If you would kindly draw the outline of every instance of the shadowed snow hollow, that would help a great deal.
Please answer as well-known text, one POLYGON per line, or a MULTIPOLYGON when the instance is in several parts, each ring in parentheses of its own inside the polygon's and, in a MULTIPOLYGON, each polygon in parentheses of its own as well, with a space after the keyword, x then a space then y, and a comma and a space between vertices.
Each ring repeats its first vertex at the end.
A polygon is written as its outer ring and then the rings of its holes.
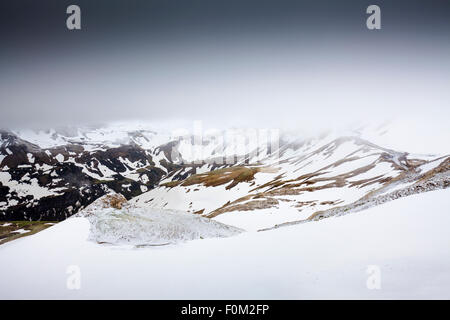
POLYGON ((91 226, 90 231, 89 240, 99 243, 104 243, 121 245, 128 244, 139 246, 147 246, 162 245, 197 239, 228 237, 238 234, 243 230, 214 221, 210 219, 179 211, 148 208, 142 208, 128 204, 122 196, 109 194, 99 199, 86 209, 79 213, 79 216, 85 216, 89 221, 91 226))

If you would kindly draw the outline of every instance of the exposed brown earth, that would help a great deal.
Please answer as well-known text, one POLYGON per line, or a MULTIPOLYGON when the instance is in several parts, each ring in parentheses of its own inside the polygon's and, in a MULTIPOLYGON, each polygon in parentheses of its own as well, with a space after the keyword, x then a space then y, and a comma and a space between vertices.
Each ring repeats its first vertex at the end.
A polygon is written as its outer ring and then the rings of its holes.
POLYGON ((14 240, 34 234, 43 230, 55 224, 54 223, 45 221, 2 221, 0 224, 0 245, 10 241, 14 240), (24 233, 14 232, 18 230, 24 230, 29 232, 24 233))
POLYGON ((168 187, 183 186, 202 185, 208 187, 214 187, 222 185, 227 184, 226 189, 230 189, 237 185, 238 183, 243 182, 249 182, 254 179, 254 175, 258 172, 267 172, 274 169, 262 167, 249 167, 239 166, 237 167, 232 167, 219 169, 209 172, 201 174, 197 174, 193 175, 186 179, 182 181, 174 181, 167 183, 162 184, 161 186, 168 187))
POLYGON ((122 209, 123 203, 124 205, 127 201, 127 199, 123 196, 119 194, 108 194, 102 199, 103 201, 103 207, 106 208, 110 207, 113 208, 118 209, 122 209))
POLYGON ((271 208, 278 204, 280 202, 276 199, 272 198, 265 198, 265 199, 249 201, 242 204, 229 205, 225 207, 220 208, 214 211, 207 215, 207 217, 212 218, 217 216, 225 212, 236 211, 249 211, 259 209, 271 208))

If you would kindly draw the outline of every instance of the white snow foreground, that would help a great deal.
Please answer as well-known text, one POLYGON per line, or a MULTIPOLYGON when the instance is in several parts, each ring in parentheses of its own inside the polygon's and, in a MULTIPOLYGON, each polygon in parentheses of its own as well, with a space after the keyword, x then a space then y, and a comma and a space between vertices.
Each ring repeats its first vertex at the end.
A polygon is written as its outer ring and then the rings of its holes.
POLYGON ((214 238, 180 243, 176 245, 137 249, 99 245, 89 240, 89 222, 86 218, 74 217, 34 235, 0 246, 0 299, 50 298, 67 299, 312 299, 367 299, 450 299, 450 217, 448 210, 450 204, 449 189, 414 195, 396 200, 356 213, 263 232, 249 232, 227 238, 214 238), (68 290, 67 283, 75 276, 79 276, 80 290, 68 290), (68 267, 76 265, 80 274, 67 273, 68 267), (366 285, 372 283, 374 277, 378 277, 379 289, 366 285))
POLYGON ((179 211, 145 208, 129 204, 123 196, 114 193, 105 196, 98 199, 84 210, 76 215, 80 217, 86 217, 90 223, 90 229, 89 240, 102 244, 148 246, 154 246, 172 244, 177 242, 215 237, 226 237, 239 234, 242 230, 203 217, 179 211), (112 207, 112 203, 117 208, 112 207))

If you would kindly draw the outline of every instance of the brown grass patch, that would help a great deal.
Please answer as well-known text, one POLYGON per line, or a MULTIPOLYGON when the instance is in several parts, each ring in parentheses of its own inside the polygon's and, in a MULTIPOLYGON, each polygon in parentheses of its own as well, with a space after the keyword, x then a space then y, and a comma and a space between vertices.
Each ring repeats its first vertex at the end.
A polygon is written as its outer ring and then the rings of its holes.
POLYGON ((274 206, 279 204, 279 200, 272 198, 266 198, 259 200, 254 200, 243 203, 234 204, 226 205, 220 208, 215 210, 208 214, 208 218, 212 218, 226 212, 237 211, 249 211, 274 207, 274 206))
POLYGON ((207 187, 214 187, 226 184, 228 184, 226 189, 231 189, 239 183, 242 182, 249 182, 254 179, 254 175, 258 172, 276 172, 277 169, 266 167, 250 167, 238 166, 236 167, 231 167, 219 169, 205 173, 193 175, 182 181, 174 181, 162 184, 162 186, 172 188, 170 187, 180 186, 203 185, 207 187))
POLYGON ((0 221, 0 245, 10 241, 14 240, 31 235, 35 234, 55 224, 55 222, 39 221, 0 221), (23 233, 19 233, 13 232, 20 229, 28 230, 30 232, 23 233), (2 226, 9 223, 10 225, 6 226, 2 226))
POLYGON ((109 207, 117 209, 122 209, 123 204, 127 202, 126 198, 123 196, 119 194, 113 194, 111 195, 106 195, 104 199, 103 200, 103 207, 105 208, 109 208, 109 207))

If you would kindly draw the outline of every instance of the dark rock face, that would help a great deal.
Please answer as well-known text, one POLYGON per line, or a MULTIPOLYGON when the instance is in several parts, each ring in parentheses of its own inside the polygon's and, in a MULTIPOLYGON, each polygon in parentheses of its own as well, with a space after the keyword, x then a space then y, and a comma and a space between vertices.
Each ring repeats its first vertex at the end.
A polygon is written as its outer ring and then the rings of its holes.
POLYGON ((4 220, 16 221, 23 220, 28 220, 37 221, 41 220, 46 221, 62 221, 78 211, 80 209, 85 207, 101 196, 105 194, 105 190, 101 188, 98 184, 97 186, 91 186, 81 191, 77 189, 68 190, 60 195, 41 198, 40 200, 31 206, 24 203, 8 208, 4 220))
MULTIPOLYGON (((108 148, 92 151, 87 151, 80 145, 68 145, 47 149, 42 149, 38 146, 21 139, 10 132, 0 130, 0 220, 37 220, 60 221, 74 214, 111 190, 121 194, 130 199, 155 186, 167 172, 155 166, 151 153, 135 144, 125 145, 115 148, 108 148)), ((170 164, 163 167, 171 168, 170 164)))
POLYGON ((0 181, 0 201, 5 203, 7 198, 6 198, 9 193, 9 187, 5 186, 4 187, 0 181))

